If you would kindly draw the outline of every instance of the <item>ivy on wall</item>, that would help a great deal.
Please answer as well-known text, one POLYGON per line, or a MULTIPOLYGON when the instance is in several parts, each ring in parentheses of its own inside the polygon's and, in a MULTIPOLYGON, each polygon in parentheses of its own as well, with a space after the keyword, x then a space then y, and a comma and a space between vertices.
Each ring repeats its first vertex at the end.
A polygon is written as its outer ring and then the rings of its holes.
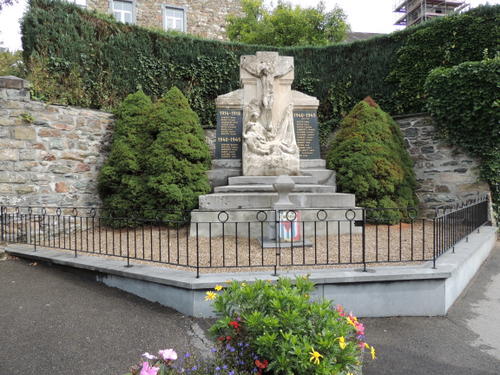
POLYGON ((450 66, 465 61, 482 59, 485 50, 494 55, 499 37, 499 23, 500 6, 485 6, 474 9, 467 14, 444 17, 398 32, 364 41, 320 47, 303 47, 281 48, 212 41, 117 23, 112 18, 57 0, 30 0, 30 7, 22 22, 24 60, 31 69, 31 79, 35 96, 49 101, 105 109, 116 107, 126 96, 140 88, 149 96, 158 97, 175 85, 181 89, 205 127, 213 127, 215 123, 214 101, 217 96, 239 88, 239 57, 260 50, 272 50, 295 58, 296 78, 293 87, 317 97, 320 101, 319 115, 323 134, 327 134, 339 124, 341 118, 356 102, 369 95, 391 114, 417 112, 425 109, 424 80, 431 69, 441 66, 450 66), (65 91, 64 86, 69 80, 71 89, 65 91))
POLYGON ((438 68, 432 71, 426 80, 427 106, 436 123, 437 129, 441 136, 449 142, 462 148, 470 154, 481 159, 481 176, 489 183, 497 213, 499 208, 500 198, 500 98, 498 87, 500 80, 500 58, 495 58, 477 62, 466 62, 451 68, 438 68))

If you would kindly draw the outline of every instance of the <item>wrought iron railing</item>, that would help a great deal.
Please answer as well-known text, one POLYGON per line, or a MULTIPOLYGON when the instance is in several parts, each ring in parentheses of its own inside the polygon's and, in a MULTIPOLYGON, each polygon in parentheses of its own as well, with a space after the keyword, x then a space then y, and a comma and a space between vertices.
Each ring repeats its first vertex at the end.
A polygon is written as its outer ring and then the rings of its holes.
POLYGON ((0 210, 0 241, 27 244, 36 251, 39 246, 73 251, 75 258, 81 253, 126 259, 126 266, 132 266, 131 261, 145 261, 194 270, 198 278, 201 271, 228 271, 271 268, 276 275, 278 270, 299 267, 322 268, 358 265, 365 272, 369 265, 432 261, 435 268, 437 258, 457 243, 488 222, 488 198, 479 198, 459 205, 438 208, 434 218, 418 218, 416 209, 371 209, 367 208, 303 209, 282 211, 262 210, 196 211, 196 220, 188 221, 189 215, 177 220, 163 220, 164 212, 159 212, 153 220, 123 215, 116 217, 96 207, 24 207, 2 206, 0 210), (398 222, 386 222, 390 216, 399 218, 398 222))

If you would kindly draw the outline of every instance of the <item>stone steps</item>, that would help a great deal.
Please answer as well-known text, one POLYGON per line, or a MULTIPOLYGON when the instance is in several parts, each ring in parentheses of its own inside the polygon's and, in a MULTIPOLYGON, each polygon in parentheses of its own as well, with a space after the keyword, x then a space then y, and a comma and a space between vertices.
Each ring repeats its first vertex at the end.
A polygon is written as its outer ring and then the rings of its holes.
MULTIPOLYGON (((236 177, 228 177, 228 185, 271 185, 276 181, 276 176, 240 176, 236 177)), ((318 180, 312 176, 289 176, 294 182, 296 184, 304 184, 313 185, 318 184, 318 180)))
MULTIPOLYGON (((230 185, 217 187, 214 189, 214 193, 221 193, 256 192, 275 192, 273 185, 269 184, 250 184, 246 185, 240 184, 230 185)), ((296 184, 292 192, 326 193, 335 193, 335 186, 312 184, 296 184)))

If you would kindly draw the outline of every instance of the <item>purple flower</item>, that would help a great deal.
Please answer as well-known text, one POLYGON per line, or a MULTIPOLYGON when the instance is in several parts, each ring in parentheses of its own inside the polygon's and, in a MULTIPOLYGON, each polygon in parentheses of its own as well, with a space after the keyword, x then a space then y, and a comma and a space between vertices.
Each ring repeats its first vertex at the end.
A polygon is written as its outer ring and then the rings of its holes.
POLYGON ((217 349, 216 348, 212 348, 211 351, 212 353, 217 352, 217 349))
POLYGON ((140 374, 141 375, 157 375, 157 372, 161 369, 158 367, 151 367, 149 363, 147 362, 143 362, 142 368, 140 374))
POLYGON ((220 371, 221 369, 218 365, 215 369, 216 371, 220 371))
POLYGON ((164 349, 166 350, 161 350, 157 353, 166 361, 168 360, 172 361, 177 359, 178 357, 176 352, 172 349, 164 349))
POLYGON ((198 369, 197 366, 193 366, 191 370, 194 371, 196 371, 198 369))
POLYGON ((227 374, 230 375, 234 375, 235 374, 234 370, 232 370, 227 374))
POLYGON ((185 353, 184 357, 187 358, 188 358, 192 355, 189 353, 185 353))
POLYGON ((228 366, 227 365, 223 365, 222 369, 223 367, 223 369, 227 369, 228 366))

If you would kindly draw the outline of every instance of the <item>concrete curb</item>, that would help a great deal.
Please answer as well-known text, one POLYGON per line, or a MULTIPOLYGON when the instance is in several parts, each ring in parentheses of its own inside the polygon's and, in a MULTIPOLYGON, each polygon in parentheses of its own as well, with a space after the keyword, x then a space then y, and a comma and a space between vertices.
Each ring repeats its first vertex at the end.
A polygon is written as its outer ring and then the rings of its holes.
MULTIPOLYGON (((333 299, 358 315, 365 317, 390 316, 427 316, 444 315, 466 287, 495 245, 497 227, 481 227, 480 232, 471 234, 467 243, 464 239, 455 246, 455 253, 449 251, 437 259, 437 269, 432 269, 432 262, 415 266, 385 267, 373 267, 366 273, 353 269, 308 270, 279 271, 280 276, 310 275, 311 280, 317 284, 316 297, 333 299)), ((198 280, 193 272, 171 269, 135 263, 131 268, 126 268, 123 260, 114 260, 81 255, 75 258, 73 253, 45 248, 37 248, 36 253, 32 247, 14 244, 6 247, 6 252, 12 255, 95 272, 96 280, 147 299, 173 308, 185 314, 198 317, 212 317, 213 313, 208 303, 204 301, 205 292, 218 284, 223 284, 227 279, 251 282, 258 279, 277 280, 268 272, 202 274, 198 280)))

